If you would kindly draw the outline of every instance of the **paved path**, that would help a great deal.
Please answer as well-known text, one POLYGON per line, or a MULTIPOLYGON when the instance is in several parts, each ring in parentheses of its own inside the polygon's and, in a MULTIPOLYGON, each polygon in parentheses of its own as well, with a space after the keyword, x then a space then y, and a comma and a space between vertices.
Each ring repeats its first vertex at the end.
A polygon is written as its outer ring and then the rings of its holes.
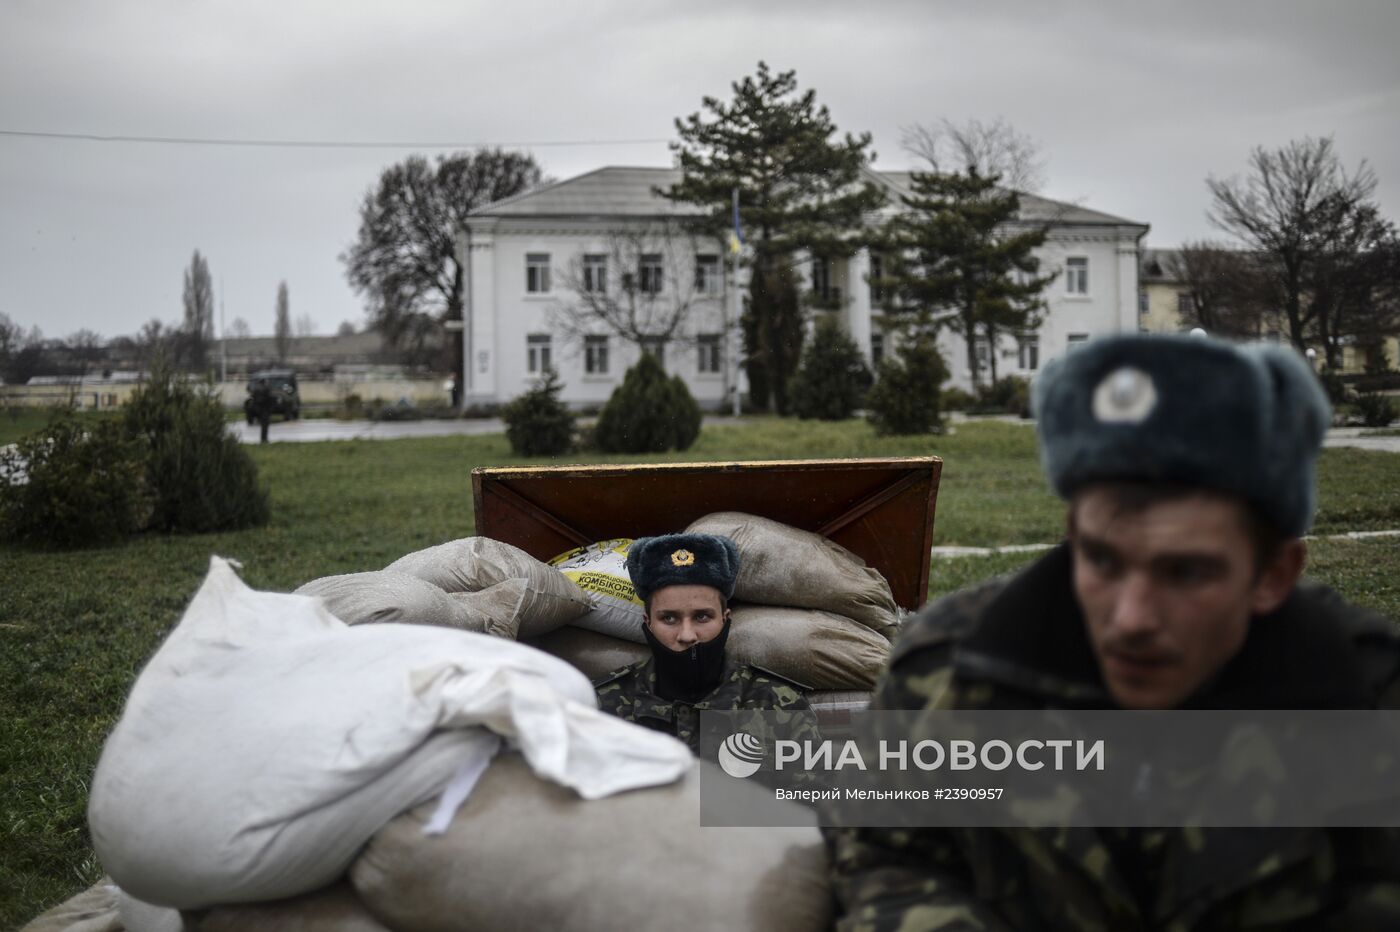
MULTIPOLYGON (((1044 543, 1042 544, 1012 545, 996 547, 946 546, 933 546, 930 551, 934 557, 954 558, 963 557, 984 557, 1002 554, 1042 552, 1059 545, 1044 543)), ((1362 540, 1378 538, 1400 538, 1400 529, 1391 530, 1349 532, 1326 535, 1310 535, 1304 539, 1347 540, 1362 540)))
POLYGON ((1328 431, 1323 445, 1330 447, 1344 446, 1395 453, 1400 453, 1400 433, 1383 436, 1364 436, 1373 429, 1349 427, 1347 428, 1334 428, 1328 431))
MULTIPOLYGON (((333 440, 381 440, 437 436, 478 435, 505 432, 505 424, 498 418, 406 421, 345 421, 330 419, 303 419, 289 422, 275 421, 269 427, 269 442, 309 442, 333 440)), ((256 444, 260 442, 260 429, 258 425, 247 425, 243 420, 229 424, 229 431, 242 442, 256 444)), ((742 418, 716 416, 704 418, 706 425, 754 423, 742 418)))

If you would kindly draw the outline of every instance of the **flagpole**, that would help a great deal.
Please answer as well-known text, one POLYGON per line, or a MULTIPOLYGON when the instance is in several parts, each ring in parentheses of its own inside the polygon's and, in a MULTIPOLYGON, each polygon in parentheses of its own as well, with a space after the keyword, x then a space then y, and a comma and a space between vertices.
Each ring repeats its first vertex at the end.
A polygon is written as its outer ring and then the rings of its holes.
MULTIPOLYGON (((732 330, 728 364, 731 371, 732 393, 732 415, 737 418, 741 415, 741 408, 739 386, 739 351, 741 336, 740 312, 738 290, 739 248, 731 248, 730 253, 729 301, 731 309, 732 330)), ((738 187, 733 187, 732 192, 732 213, 734 221, 734 229, 731 233, 734 242, 738 244, 738 187)))

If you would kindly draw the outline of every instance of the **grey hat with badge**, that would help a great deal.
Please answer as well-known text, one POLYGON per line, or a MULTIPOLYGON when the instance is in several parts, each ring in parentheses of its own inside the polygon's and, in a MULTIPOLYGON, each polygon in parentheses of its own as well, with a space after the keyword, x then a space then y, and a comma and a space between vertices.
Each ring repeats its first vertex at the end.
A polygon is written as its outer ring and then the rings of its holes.
POLYGON ((727 537, 697 533, 680 533, 634 540, 628 550, 626 567, 638 597, 645 601, 657 590, 674 585, 702 585, 717 589, 727 601, 733 596, 739 570, 739 554, 734 541, 727 537))
POLYGON ((1302 535, 1310 525, 1315 507, 1315 465, 1331 415, 1327 399, 1307 363, 1293 349, 1265 344, 1240 346, 1216 339, 1191 336, 1134 334, 1099 338, 1047 365, 1032 388, 1044 470, 1057 493, 1067 499, 1088 482, 1119 479, 1174 482, 1205 487, 1248 499, 1286 535, 1302 535))

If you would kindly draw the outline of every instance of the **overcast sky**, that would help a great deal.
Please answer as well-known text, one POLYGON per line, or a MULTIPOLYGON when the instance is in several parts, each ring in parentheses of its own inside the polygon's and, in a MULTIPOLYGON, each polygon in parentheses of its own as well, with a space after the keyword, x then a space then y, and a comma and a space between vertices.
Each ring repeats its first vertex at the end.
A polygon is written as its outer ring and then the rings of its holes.
MULTIPOLYGON (((914 165, 899 147, 902 127, 917 122, 1002 118, 1039 142, 1048 167, 1043 194, 1151 224, 1148 245, 1167 246, 1208 235, 1206 175, 1242 174, 1251 147, 1330 134, 1348 168, 1365 158, 1380 177, 1379 199, 1388 217, 1400 221, 1400 4, 1391 0, 1096 2, 641 2, 299 2, 292 0, 6 0, 0 8, 0 131, 287 141, 527 143, 548 174, 563 179, 608 164, 669 165, 674 117, 698 110, 704 94, 728 98, 730 84, 764 60, 815 90, 842 130, 873 132, 878 169, 914 165)), ((91 141, 0 135, 0 312, 56 338, 86 327, 108 337, 133 333, 149 319, 180 320, 182 272, 196 247, 207 256, 229 322, 242 317, 258 335, 272 332, 277 282, 287 280, 293 319, 309 314, 322 334, 365 316, 337 257, 356 236, 358 203, 386 165, 422 149, 269 148, 91 141)))

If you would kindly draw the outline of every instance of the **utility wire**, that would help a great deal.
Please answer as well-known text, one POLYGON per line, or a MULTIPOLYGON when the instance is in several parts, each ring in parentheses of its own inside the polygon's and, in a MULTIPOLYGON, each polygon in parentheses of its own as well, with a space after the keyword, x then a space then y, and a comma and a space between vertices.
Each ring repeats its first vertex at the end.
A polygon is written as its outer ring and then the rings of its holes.
POLYGON ((662 138, 639 139, 519 141, 486 142, 394 141, 278 140, 151 136, 49 132, 0 129, 0 136, 104 142, 239 147, 365 149, 404 148, 425 149, 443 148, 456 149, 473 149, 491 147, 571 147, 667 143, 673 140, 662 138))

